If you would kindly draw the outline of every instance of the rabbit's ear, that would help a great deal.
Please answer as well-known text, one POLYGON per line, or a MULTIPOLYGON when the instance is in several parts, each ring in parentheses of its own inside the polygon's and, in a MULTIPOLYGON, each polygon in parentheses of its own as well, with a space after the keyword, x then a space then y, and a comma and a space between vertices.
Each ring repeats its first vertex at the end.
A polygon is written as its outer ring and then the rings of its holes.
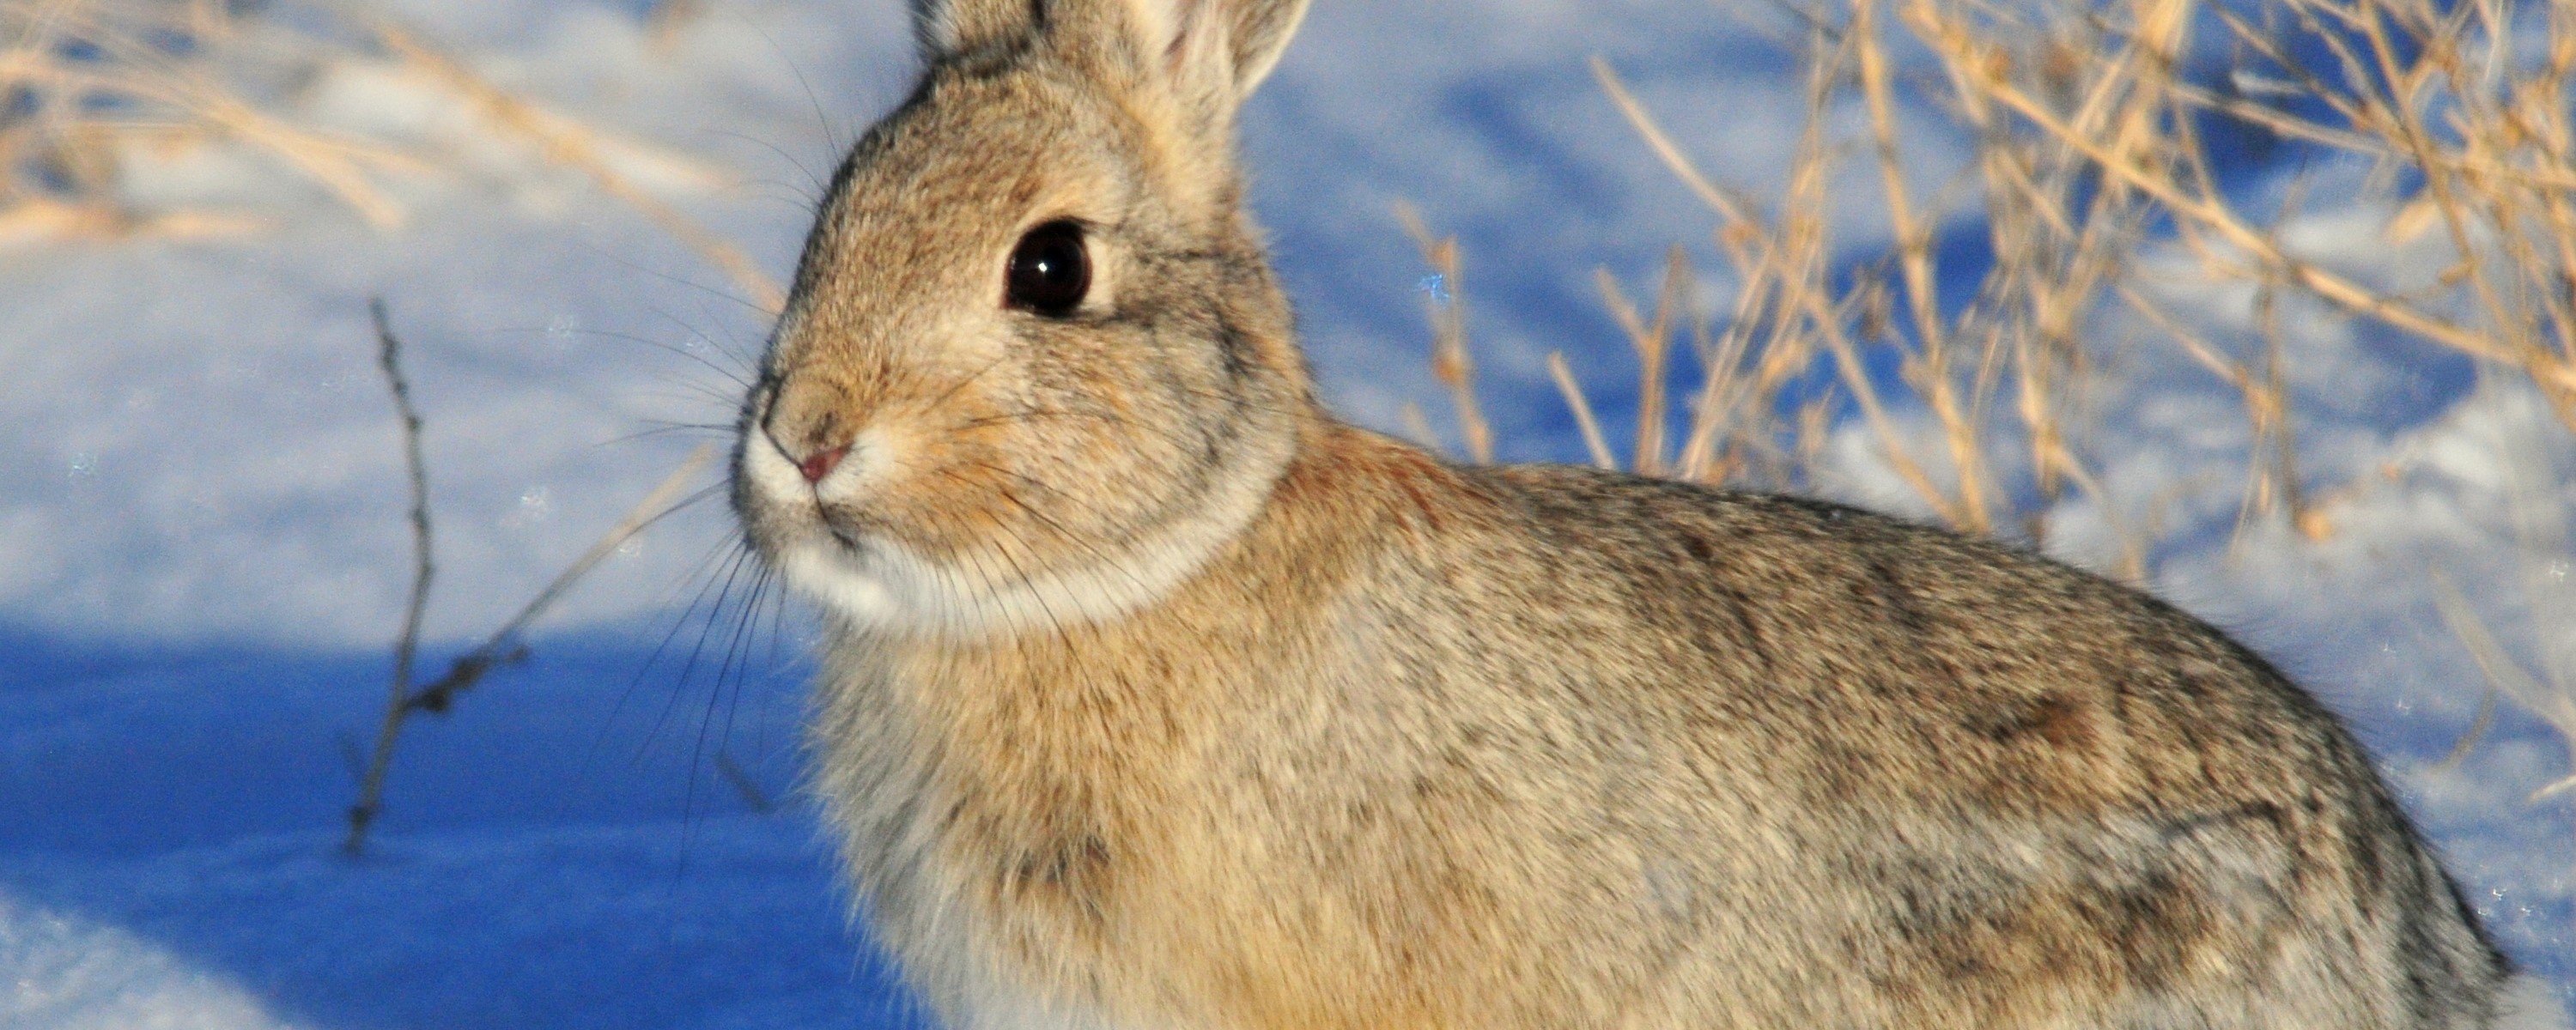
POLYGON ((1307 10, 1308 0, 1069 0, 1125 7, 1129 26, 1137 33, 1146 53, 1159 55, 1180 91, 1228 115, 1275 66, 1307 10))
POLYGON ((915 34, 925 60, 934 63, 951 56, 967 53, 1033 35, 1043 23, 1039 0, 911 0, 915 34))
POLYGON ((1237 103, 1249 94, 1276 64, 1301 21, 1308 5, 1307 0, 1128 0, 1141 6, 1165 8, 1174 33, 1171 51, 1175 72, 1204 88, 1225 88, 1237 103))

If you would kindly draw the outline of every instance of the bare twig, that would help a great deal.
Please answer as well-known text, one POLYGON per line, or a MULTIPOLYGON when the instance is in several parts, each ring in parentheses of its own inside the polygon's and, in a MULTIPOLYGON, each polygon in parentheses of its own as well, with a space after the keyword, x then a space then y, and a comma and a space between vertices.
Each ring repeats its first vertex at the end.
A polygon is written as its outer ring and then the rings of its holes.
POLYGON ((414 543, 414 577, 405 616, 396 644, 388 707, 356 803, 348 812, 349 832, 342 849, 353 856, 361 853, 364 835, 379 812, 382 787, 389 769, 393 746, 408 711, 419 631, 434 572, 432 526, 429 512, 427 478, 421 447, 422 420, 414 406, 400 364, 400 340, 391 329, 386 306, 381 297, 370 300, 369 311, 379 345, 380 365, 388 381, 402 431, 412 502, 410 514, 414 543))
POLYGON ((529 653, 522 636, 527 628, 608 555, 670 509, 683 487, 712 461, 718 451, 715 444, 702 445, 576 560, 568 565, 513 616, 477 646, 456 658, 439 679, 414 687, 413 678, 419 631, 434 570, 425 467, 420 451, 421 418, 413 408, 400 364, 400 342, 390 327, 384 303, 378 298, 369 305, 381 352, 381 364, 391 386, 404 431, 414 502, 411 515, 415 545, 415 578, 406 617, 398 641, 388 704, 373 750, 365 762, 358 799, 349 810, 343 851, 353 857, 363 853, 366 834, 378 816, 396 742, 407 719, 416 712, 445 713, 458 696, 473 689, 491 669, 524 661, 529 653))

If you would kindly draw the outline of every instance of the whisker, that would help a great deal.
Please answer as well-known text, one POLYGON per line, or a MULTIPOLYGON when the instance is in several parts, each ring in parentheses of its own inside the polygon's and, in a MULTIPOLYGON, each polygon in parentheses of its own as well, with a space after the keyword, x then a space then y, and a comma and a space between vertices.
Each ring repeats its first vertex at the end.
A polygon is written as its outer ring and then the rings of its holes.
POLYGON ((706 601, 706 592, 714 586, 711 572, 729 551, 738 556, 749 549, 739 536, 722 540, 708 548, 706 553, 681 580, 674 593, 688 590, 691 583, 706 580, 688 606, 673 620, 618 696, 584 754, 576 779, 586 781, 613 728, 655 666, 693 614, 706 601))
MULTIPOLYGON (((730 486, 730 482, 720 481, 697 491, 637 524, 637 534, 684 510, 727 492, 730 486)), ((746 546, 737 541, 736 546, 741 547, 746 546)))
MULTIPOLYGON (((732 641, 725 661, 733 668, 733 686, 726 704, 723 732, 719 739, 720 750, 732 738, 733 728, 741 698, 749 683, 753 658, 757 645, 757 617, 773 582, 773 574, 766 565, 755 563, 750 595, 737 619, 732 641)), ((723 689, 724 679, 721 673, 718 680, 719 689, 723 689)))
POLYGON ((936 408, 955 398, 959 394, 987 374, 1004 363, 1006 355, 994 359, 948 387, 946 391, 929 403, 929 407, 936 408))
POLYGON ((714 349, 736 364, 740 375, 733 378, 747 390, 755 385, 761 364, 760 355, 754 350, 746 350, 738 340, 722 340, 696 328, 693 324, 656 305, 650 308, 651 313, 695 339, 714 349))
MULTIPOLYGON (((723 573, 709 585, 718 589, 715 605, 709 610, 709 622, 703 625, 696 641, 682 664, 676 679, 677 684, 644 739, 647 743, 661 736, 687 683, 701 661, 716 615, 732 592, 745 564, 754 559, 747 545, 737 549, 732 559, 725 564, 723 573)), ((633 760, 640 762, 646 752, 640 750, 633 760)), ((693 763, 692 779, 696 771, 693 763)))
POLYGON ((630 271, 657 279, 728 302, 754 314, 764 321, 774 318, 776 313, 767 310, 757 303, 722 289, 644 265, 594 244, 586 244, 585 249, 630 271))
MULTIPOLYGON (((750 613, 755 611, 768 577, 767 571, 754 559, 750 564, 755 570, 751 599, 739 608, 712 685, 705 710, 701 713, 691 750, 683 812, 684 826, 693 823, 698 783, 703 773, 711 733, 720 750, 729 739, 747 671, 739 661, 750 613), (717 711, 723 710, 722 731, 717 731, 717 711)), ((729 574, 726 591, 729 596, 733 580, 729 574)), ((713 632, 714 622, 711 618, 708 631, 713 632)), ((738 563, 735 572, 743 567, 738 563)))
MULTIPOLYGON (((1011 567, 1017 583, 1031 596, 1035 598, 1056 636, 1063 637, 1069 635, 1065 622, 1048 602, 1044 592, 1034 589, 1034 577, 1008 549, 996 549, 991 552, 1011 567)), ((1026 540, 1006 524, 997 523, 995 528, 1008 535, 1023 549, 1029 549, 1026 540)), ((989 571, 983 573, 988 584, 987 600, 996 600, 995 589, 989 585, 994 581, 989 571)), ((984 568, 980 551, 970 551, 980 571, 984 568)))
MULTIPOLYGON (((667 352, 698 364, 736 384, 746 391, 752 387, 747 361, 742 368, 729 368, 716 362, 704 354, 684 346, 636 334, 607 330, 585 329, 576 331, 581 335, 643 346, 667 352)), ((664 318, 671 320, 698 341, 740 362, 741 356, 724 345, 663 313, 664 318)))
MULTIPOLYGON (((818 206, 829 187, 827 182, 816 176, 808 165, 785 149, 771 142, 743 133, 726 130, 709 130, 713 136, 733 139, 766 149, 797 169, 808 181, 810 191, 800 195, 800 199, 810 208, 818 206)), ((779 183, 777 185, 793 188, 791 184, 779 183)))
POLYGON ((601 441, 594 446, 605 447, 616 446, 656 437, 684 433, 700 432, 730 437, 739 427, 729 423, 694 423, 662 422, 650 428, 601 441))
MULTIPOLYGON (((1109 554, 1097 543, 1083 539, 1053 518, 1036 509, 1007 488, 998 491, 1007 502, 1052 533, 1057 539, 1076 548, 1098 568, 1113 571, 1124 578, 1141 593, 1149 592, 1147 585, 1121 557, 1109 554)), ((1019 585, 1038 597, 1042 607, 1046 606, 1044 592, 1035 589, 1035 578, 1013 557, 1019 585)), ((967 464, 1017 478, 1034 485, 1051 490, 1055 488, 1010 469, 978 462, 967 464)), ((996 522, 994 528, 1009 535, 1022 550, 1034 551, 1027 538, 1008 523, 996 522)), ((937 469, 933 472, 961 482, 973 482, 952 466, 937 469)), ((1063 624, 1050 609, 1049 614, 1061 635, 1063 624)), ((1076 503, 1084 503, 1080 499, 1057 492, 1076 503)), ((1092 515, 1105 514, 1094 509, 1092 515)))
POLYGON ((1009 489, 1005 488, 1000 491, 1002 497, 1024 513, 1046 526, 1060 538, 1078 547, 1093 560, 1096 567, 1113 571, 1125 578, 1141 595, 1152 593, 1147 585, 1136 573, 1134 569, 1116 557, 1106 554, 1097 544, 1073 535, 1055 520, 1025 502, 1009 489))

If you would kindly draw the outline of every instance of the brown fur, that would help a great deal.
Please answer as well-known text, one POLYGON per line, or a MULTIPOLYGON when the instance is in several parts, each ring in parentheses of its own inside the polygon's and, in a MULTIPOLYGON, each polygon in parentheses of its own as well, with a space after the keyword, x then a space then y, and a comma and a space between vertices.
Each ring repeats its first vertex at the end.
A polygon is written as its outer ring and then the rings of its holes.
POLYGON ((753 544, 822 603, 830 633, 813 736, 851 870, 874 926, 939 1011, 960 1026, 1291 1028, 1430 1027, 2472 1027, 2492 1021, 2505 968, 2343 728, 2256 656, 2164 603, 2041 558, 1841 507, 1553 467, 1464 468, 1333 421, 1318 408, 1230 166, 1231 113, 1293 27, 1300 4, 1259 0, 994 0, 922 9, 932 70, 914 100, 860 143, 821 218, 746 424, 735 495, 753 544), (998 271, 1022 231, 1059 217, 1087 224, 1100 277, 1084 307, 1060 319, 1004 308, 998 271), (795 462, 846 445, 848 470, 804 485, 795 462))

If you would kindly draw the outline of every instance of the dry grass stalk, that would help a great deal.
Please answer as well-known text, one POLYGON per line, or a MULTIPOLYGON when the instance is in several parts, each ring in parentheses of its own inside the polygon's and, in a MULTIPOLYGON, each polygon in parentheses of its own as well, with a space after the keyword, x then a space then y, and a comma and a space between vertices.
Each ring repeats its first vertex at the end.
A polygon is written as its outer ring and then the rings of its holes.
POLYGON ((654 0, 647 16, 647 24, 653 48, 659 53, 667 54, 676 47, 680 33, 705 13, 704 0, 654 0))
POLYGON ((2212 279, 2256 284, 2263 368, 2253 375, 2185 332, 2171 334, 2200 360, 2238 383, 2253 429, 2247 517, 2277 509, 2310 539, 2333 532, 2325 501, 2354 495, 2364 481, 2321 492, 2307 490, 2300 475, 2276 317, 2280 290, 2293 290, 2456 351, 2515 369, 2549 397, 2563 423, 2576 429, 2576 370, 2569 341, 2576 318, 2576 174, 2571 174, 2569 71, 2576 63, 2576 17, 2563 4, 2548 7, 2548 47, 2515 58, 2509 43, 2511 8, 2404 0, 2278 0, 2262 9, 2263 21, 2225 8, 2206 9, 2242 49, 2271 67, 2239 71, 2233 81, 2270 83, 2224 95, 2173 76, 2194 9, 2138 2, 2125 5, 2129 26, 2097 46, 2075 49, 2079 72, 2107 78, 2113 69, 2133 69, 2143 104, 2132 118, 2155 146, 2123 149, 2038 85, 2016 76, 2010 48, 1978 24, 1975 5, 1909 0, 1904 13, 1915 34, 1943 58, 1965 105, 2006 109, 2049 140, 2080 155, 2110 181, 2149 197, 2212 279), (2337 205, 2380 203, 2398 208, 2384 235, 2400 246, 2443 226, 2454 264, 2439 280, 2414 290, 2372 286, 2322 267, 2284 242, 2277 225, 2299 214, 2305 197, 2298 186, 2269 220, 2250 213, 2218 187, 2193 118, 2216 112, 2287 138, 2359 154, 2380 163, 2374 194, 2337 198, 2337 205), (2292 53, 2300 42, 2331 55, 2328 67, 2304 68, 2292 53), (2394 196, 2388 184, 2411 181, 2413 196, 2394 196))
POLYGON ((1424 448, 1436 450, 1440 448, 1439 435, 1420 405, 1411 401, 1401 403, 1399 410, 1400 425, 1407 438, 1424 448))
MULTIPOLYGON (((1677 319, 1685 315, 1690 305, 1689 292, 1691 271, 1686 252, 1677 246, 1669 250, 1664 284, 1651 323, 1644 320, 1607 269, 1596 270, 1596 284, 1614 317, 1629 336, 1640 365, 1638 424, 1631 466, 1642 475, 1663 475, 1669 470, 1665 459, 1667 354, 1677 319)), ((1560 387, 1570 386, 1570 376, 1560 376, 1560 387)), ((1579 389, 1569 390, 1569 399, 1580 398, 1579 389)))
MULTIPOLYGON (((2435 602, 2446 625, 2467 650, 2487 682, 2487 694, 2473 723, 2442 764, 2455 765, 2466 757, 2493 723, 2493 698, 2500 693, 2544 720, 2572 752, 2576 752, 2576 682, 2543 679, 2527 670, 2496 637, 2450 580, 2434 570, 2429 576, 2436 588, 2435 602)), ((2576 774, 2553 781, 2531 792, 2526 801, 2538 802, 2576 788, 2576 774)))
POLYGON ((1595 466, 1613 470, 1619 467, 1585 395, 1561 352, 1551 352, 1547 359, 1548 369, 1576 420, 1578 429, 1595 466))
POLYGON ((1494 456, 1491 429, 1474 394, 1474 366, 1467 344, 1463 290, 1459 273, 1459 255, 1455 237, 1435 238, 1417 212, 1408 205, 1400 205, 1395 214, 1420 249, 1427 264, 1434 269, 1434 277, 1426 282, 1424 291, 1434 327, 1433 367, 1435 376, 1450 391, 1464 449, 1472 461, 1491 462, 1494 456))
MULTIPOLYGON (((2488 686, 2477 716, 2444 763, 2456 764, 2466 757, 2493 723, 2496 696, 2504 696, 2555 730, 2572 761, 2576 761, 2576 647, 2570 646, 2568 633, 2576 630, 2576 592, 2570 591, 2571 531, 2576 521, 2564 505, 2545 457, 2528 446, 2496 439, 2495 462, 2518 549, 2521 597, 2530 622, 2529 643, 2538 660, 2536 673, 2513 656, 2457 588, 2438 570, 2429 570, 2440 615, 2477 665, 2488 686)), ((2526 800, 2534 803, 2576 789, 2576 774, 2570 774, 2534 790, 2526 800)))
POLYGON ((369 310, 379 347, 379 365, 387 380, 402 432, 411 501, 414 573, 403 623, 397 638, 388 709, 380 728, 372 760, 366 766, 359 800, 349 811, 350 828, 343 849, 352 856, 361 853, 364 835, 378 813, 381 790, 390 766, 393 746, 404 720, 412 710, 413 671, 419 633, 435 571, 433 525, 430 515, 426 469, 421 446, 422 419, 413 404, 400 361, 400 340, 391 328, 385 303, 380 298, 371 300, 369 310))
MULTIPOLYGON (((1820 34, 1811 41, 1808 117, 1786 178, 1776 220, 1766 218, 1746 197, 1713 184, 1671 140, 1605 61, 1595 60, 1592 68, 1607 93, 1658 154, 1719 218, 1714 239, 1733 267, 1740 283, 1730 327, 1715 346, 1702 347, 1703 383, 1674 473, 1699 480, 1750 478, 1761 485, 1794 485, 1806 461, 1773 461, 1766 470, 1760 460, 1806 449, 1812 435, 1783 425, 1775 406, 1825 354, 1834 357, 1834 371, 1880 442, 1891 467, 1925 502, 1954 522, 1967 522, 1959 507, 1912 455, 1859 358, 1850 316, 1867 298, 1833 290, 1831 234, 1824 218, 1834 147, 1825 132, 1824 114, 1850 52, 1847 35, 1837 40, 1820 34), (1754 361, 1749 377, 1739 363, 1754 361)), ((1660 396, 1648 396, 1642 406, 1662 415, 1660 396)), ((1708 340, 1706 329, 1696 329, 1694 338, 1708 340)))
MULTIPOLYGON (((1862 354, 1863 347, 1902 341, 1886 313, 1893 296, 1883 284, 1866 276, 1847 286, 1836 284, 1838 256, 1827 195, 1840 148, 1825 132, 1836 95, 1855 64, 1883 74, 1884 60, 1859 33, 1819 33, 1810 39, 1807 119, 1772 216, 1740 193, 1717 186, 1681 151, 1605 62, 1594 61, 1595 75, 1633 127, 1719 219, 1713 238, 1739 283, 1725 331, 1713 332, 1694 318, 1703 376, 1679 454, 1666 468, 1659 448, 1640 447, 1638 471, 1709 481, 1742 480, 1765 486, 1796 485, 1806 473, 1805 460, 1782 460, 1795 453, 1813 453, 1813 418, 1787 418, 1790 390, 1813 392, 1819 364, 1837 381, 1878 443, 1889 468, 1940 518, 1966 529, 1991 527, 1993 515, 1974 412, 1991 398, 1991 373, 1963 390, 1954 383, 1950 330, 1931 297, 1937 271, 1928 224, 1918 219, 1895 146, 1892 109, 1880 80, 1873 120, 1884 187, 1899 213, 1899 257, 1912 324, 1930 328, 1930 347, 1901 347, 1906 381, 1932 400, 1931 412, 1943 426, 1949 485, 1917 456, 1862 354)), ((1660 440, 1666 418, 1660 354, 1687 265, 1677 256, 1667 273, 1666 299, 1650 326, 1605 281, 1605 295, 1646 365, 1640 405, 1640 441, 1660 440)))
POLYGON ((1898 153, 1885 49, 1877 44, 1877 0, 1854 0, 1848 33, 1859 41, 1852 51, 1868 119, 1913 332, 1914 351, 1907 355, 1909 379, 1943 429, 1957 490, 1956 509, 1961 528, 1983 533, 1992 527, 1977 423, 1969 411, 1963 410, 1953 366, 1949 337, 1933 277, 1932 226, 1917 210, 1906 183, 1909 168, 1898 153))

